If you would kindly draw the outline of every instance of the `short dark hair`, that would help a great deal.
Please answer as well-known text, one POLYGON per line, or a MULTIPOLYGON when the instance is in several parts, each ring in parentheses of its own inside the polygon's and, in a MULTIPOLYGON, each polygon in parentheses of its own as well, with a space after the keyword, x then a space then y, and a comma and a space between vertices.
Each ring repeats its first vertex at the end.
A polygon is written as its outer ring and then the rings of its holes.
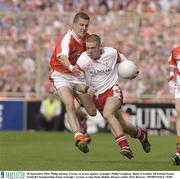
POLYGON ((82 12, 78 12, 74 17, 74 18, 73 22, 77 22, 79 18, 80 20, 80 18, 90 21, 90 18, 86 13, 82 12))
POLYGON ((97 42, 97 43, 100 47, 101 43, 101 39, 100 36, 99 36, 96 34, 92 34, 87 37, 86 42, 97 42))

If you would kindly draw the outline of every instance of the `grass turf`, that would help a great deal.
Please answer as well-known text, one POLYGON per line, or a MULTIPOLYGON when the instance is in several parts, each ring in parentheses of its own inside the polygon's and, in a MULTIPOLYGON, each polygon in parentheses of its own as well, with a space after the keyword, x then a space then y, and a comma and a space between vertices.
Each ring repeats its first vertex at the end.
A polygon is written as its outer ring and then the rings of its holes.
POLYGON ((90 152, 87 154, 83 154, 75 147, 72 134, 68 133, 52 132, 0 132, 0 170, 28 170, 45 171, 43 170, 54 171, 93 171, 141 171, 175 171, 180 169, 179 166, 175 166, 170 162, 170 157, 175 151, 175 136, 149 136, 152 147, 151 152, 147 154, 144 152, 139 141, 128 137, 129 142, 134 154, 134 158, 131 160, 127 159, 120 155, 118 146, 110 133, 100 133, 92 135, 92 142, 90 145, 90 152))

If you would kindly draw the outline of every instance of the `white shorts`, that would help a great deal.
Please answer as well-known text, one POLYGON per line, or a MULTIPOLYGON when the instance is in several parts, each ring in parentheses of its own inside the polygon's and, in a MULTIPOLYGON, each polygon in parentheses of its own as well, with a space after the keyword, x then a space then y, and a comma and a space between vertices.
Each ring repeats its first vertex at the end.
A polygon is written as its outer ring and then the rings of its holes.
POLYGON ((178 74, 176 77, 175 90, 175 94, 174 95, 175 99, 180 98, 180 77, 178 74))
POLYGON ((175 99, 180 98, 180 86, 175 86, 175 92, 174 97, 175 99))
POLYGON ((57 89, 64 86, 68 87, 72 89, 74 89, 72 88, 76 85, 75 84, 79 83, 81 84, 85 84, 84 80, 83 82, 83 77, 81 76, 73 76, 70 74, 61 73, 56 71, 53 71, 51 74, 51 78, 54 84, 54 85, 56 88, 57 89))

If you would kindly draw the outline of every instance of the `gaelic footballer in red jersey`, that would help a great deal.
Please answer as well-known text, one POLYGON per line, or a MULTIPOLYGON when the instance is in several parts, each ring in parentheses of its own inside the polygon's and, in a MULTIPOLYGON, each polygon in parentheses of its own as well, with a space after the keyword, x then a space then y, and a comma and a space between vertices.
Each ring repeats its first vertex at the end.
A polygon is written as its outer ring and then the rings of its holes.
MULTIPOLYGON (((85 41, 88 35, 87 31, 88 29, 90 19, 88 15, 82 12, 80 12, 75 15, 73 22, 72 29, 69 30, 64 34, 59 37, 51 58, 50 63, 52 70, 50 78, 51 78, 58 92, 58 94, 61 100, 65 105, 69 123, 72 131, 74 134, 74 138, 77 146, 82 152, 87 153, 89 150, 87 144, 87 140, 86 136, 88 136, 86 133, 86 129, 81 129, 80 124, 78 120, 78 114, 82 113, 80 106, 74 97, 73 90, 76 83, 79 83, 79 79, 78 77, 81 73, 81 71, 74 67, 74 65, 81 53, 85 51, 85 41)), ((86 94, 78 94, 78 97, 89 115, 94 116, 96 115, 96 109, 94 104, 90 96, 86 94)))
POLYGON ((168 78, 168 80, 171 80, 175 78, 173 77, 180 76, 180 47, 177 47, 173 49, 171 55, 168 60, 169 67, 170 71, 168 78))
POLYGON ((59 38, 56 44, 56 46, 52 55, 50 63, 53 70, 64 73, 71 73, 73 76, 73 73, 66 67, 65 67, 61 61, 61 55, 66 55, 70 62, 73 66, 75 65, 78 58, 81 54, 81 53, 85 51, 85 41, 88 35, 88 33, 85 33, 83 37, 80 39, 73 30, 72 28, 71 30, 69 30, 61 36, 59 38))
POLYGON ((168 61, 170 70, 168 78, 168 81, 175 79, 175 89, 174 94, 175 102, 175 106, 177 113, 176 129, 177 137, 177 143, 175 155, 172 156, 171 159, 174 165, 180 165, 180 46, 177 47, 172 49, 171 55, 168 61))

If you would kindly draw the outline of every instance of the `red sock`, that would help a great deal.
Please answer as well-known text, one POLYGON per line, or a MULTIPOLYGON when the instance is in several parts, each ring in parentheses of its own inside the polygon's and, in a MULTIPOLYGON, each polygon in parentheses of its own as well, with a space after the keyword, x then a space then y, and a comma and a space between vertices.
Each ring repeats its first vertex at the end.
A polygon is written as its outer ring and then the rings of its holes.
POLYGON ((145 134, 144 136, 144 132, 141 128, 137 128, 137 130, 134 136, 134 137, 139 139, 140 140, 144 140, 145 134))
POLYGON ((115 138, 116 142, 117 142, 121 149, 125 147, 129 147, 129 145, 125 135, 123 134, 120 135, 116 137, 115 138))

